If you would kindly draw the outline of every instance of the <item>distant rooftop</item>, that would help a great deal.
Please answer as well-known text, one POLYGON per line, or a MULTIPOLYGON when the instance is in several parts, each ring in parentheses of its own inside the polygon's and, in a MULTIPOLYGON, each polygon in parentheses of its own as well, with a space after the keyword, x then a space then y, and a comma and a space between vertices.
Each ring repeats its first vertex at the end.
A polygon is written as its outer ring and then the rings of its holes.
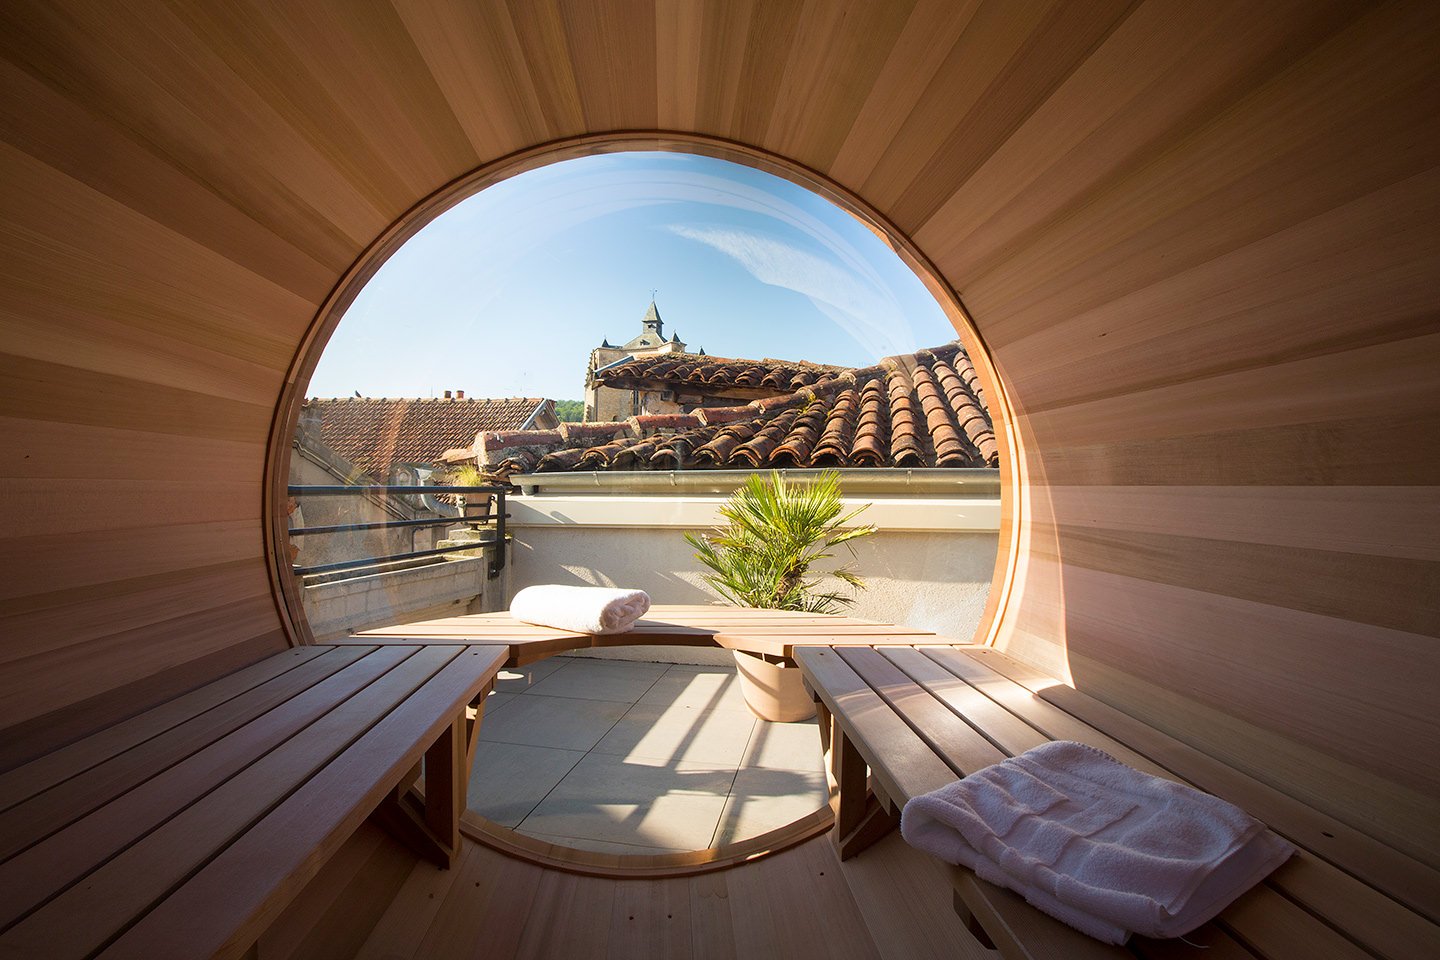
POLYGON ((678 387, 691 386, 708 388, 707 392, 725 390, 755 393, 757 397, 772 395, 778 392, 790 392, 851 372, 853 368, 835 365, 823 365, 803 361, 734 359, 687 353, 672 353, 623 359, 595 373, 597 378, 610 387, 678 387))
POLYGON ((478 432, 526 429, 539 424, 550 426, 555 423, 553 401, 539 398, 465 398, 462 392, 453 398, 448 392, 444 398, 362 398, 312 399, 305 403, 301 418, 317 418, 321 442, 380 481, 387 479, 394 464, 438 464, 448 449, 473 446, 478 432))
POLYGON ((476 457, 487 474, 499 477, 528 472, 828 467, 997 467, 998 447, 984 393, 973 365, 957 341, 909 354, 889 357, 870 367, 847 368, 777 360, 731 360, 686 354, 636 358, 595 373, 608 384, 698 383, 764 394, 741 405, 701 408, 689 414, 642 415, 616 422, 561 424, 554 430, 485 431, 476 449, 453 452, 452 456, 476 457))

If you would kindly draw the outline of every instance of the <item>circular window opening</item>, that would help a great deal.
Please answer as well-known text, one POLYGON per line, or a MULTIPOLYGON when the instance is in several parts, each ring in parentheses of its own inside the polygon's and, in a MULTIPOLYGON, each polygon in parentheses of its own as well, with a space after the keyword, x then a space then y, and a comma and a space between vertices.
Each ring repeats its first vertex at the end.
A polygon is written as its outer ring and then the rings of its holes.
POLYGON ((435 197, 378 243, 317 321, 313 347, 298 366, 285 457, 272 465, 285 492, 274 525, 281 589, 301 638, 465 636, 512 644, 513 663, 484 703, 469 798, 471 833, 535 859, 613 866, 617 853, 651 869, 722 864, 782 847, 829 825, 823 743, 783 636, 970 638, 978 631, 996 564, 1000 509, 999 446, 983 362, 955 336, 959 308, 937 300, 875 223, 783 177, 712 156, 671 152, 605 152, 539 165, 540 155, 479 175, 435 197), (553 585, 645 590, 654 606, 635 634, 598 642, 559 614, 517 619, 506 612, 519 592, 553 585), (736 517, 748 511, 771 524, 737 541, 736 517))

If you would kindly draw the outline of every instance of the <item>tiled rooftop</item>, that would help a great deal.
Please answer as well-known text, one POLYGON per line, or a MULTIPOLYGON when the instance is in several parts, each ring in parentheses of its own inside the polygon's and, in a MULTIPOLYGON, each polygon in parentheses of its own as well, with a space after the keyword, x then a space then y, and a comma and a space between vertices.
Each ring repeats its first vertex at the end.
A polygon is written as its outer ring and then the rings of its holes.
POLYGON ((305 402, 301 420, 317 417, 321 440, 335 452, 379 480, 386 481, 393 463, 428 464, 439 462, 449 449, 471 447, 481 431, 507 431, 529 426, 542 406, 551 402, 537 398, 446 398, 360 398, 314 399, 305 402))
POLYGON ((696 354, 681 353, 637 357, 620 362, 596 372, 596 377, 609 387, 648 386, 682 386, 744 388, 772 393, 791 392, 842 374, 851 368, 772 359, 756 360, 722 358, 696 354))
POLYGON ((891 357, 865 368, 824 367, 779 361, 728 360, 685 354, 635 359, 596 374, 608 382, 618 376, 621 386, 640 381, 725 383, 768 388, 770 394, 739 405, 699 408, 692 413, 632 417, 625 421, 563 425, 552 431, 496 431, 483 433, 476 451, 483 470, 496 477, 529 472, 834 467, 997 467, 998 448, 985 397, 973 366, 957 341, 911 354, 891 357))

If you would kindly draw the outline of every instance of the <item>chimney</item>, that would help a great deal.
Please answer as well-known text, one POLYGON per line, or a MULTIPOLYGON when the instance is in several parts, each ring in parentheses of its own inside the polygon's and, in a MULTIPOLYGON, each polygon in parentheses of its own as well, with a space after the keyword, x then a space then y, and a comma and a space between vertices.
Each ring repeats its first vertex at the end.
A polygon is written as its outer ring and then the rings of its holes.
POLYGON ((456 399, 465 399, 465 394, 463 390, 456 390, 456 399))
POLYGON ((450 390, 444 390, 444 399, 448 400, 452 398, 452 394, 450 390))

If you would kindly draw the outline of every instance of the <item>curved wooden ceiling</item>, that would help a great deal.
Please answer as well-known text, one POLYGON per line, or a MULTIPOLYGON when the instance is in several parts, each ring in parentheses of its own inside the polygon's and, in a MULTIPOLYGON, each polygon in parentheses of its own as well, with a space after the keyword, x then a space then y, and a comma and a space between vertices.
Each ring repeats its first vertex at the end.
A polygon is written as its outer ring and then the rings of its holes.
POLYGON ((905 232, 963 297, 1016 409, 1018 564, 994 637, 1005 648, 1434 864, 1440 857, 1440 745, 1433 713, 1440 594, 1436 467, 1440 460, 1440 133, 1440 32, 1431 2, 1018 0, 833 3, 823 0, 164 2, 135 6, 73 0, 13 0, 0 7, 0 412, 5 444, 0 722, 8 761, 286 643, 266 569, 261 514, 265 445, 285 377, 318 307, 368 244, 428 193, 506 153, 589 132, 667 130, 717 136, 785 156, 857 193, 905 232))

